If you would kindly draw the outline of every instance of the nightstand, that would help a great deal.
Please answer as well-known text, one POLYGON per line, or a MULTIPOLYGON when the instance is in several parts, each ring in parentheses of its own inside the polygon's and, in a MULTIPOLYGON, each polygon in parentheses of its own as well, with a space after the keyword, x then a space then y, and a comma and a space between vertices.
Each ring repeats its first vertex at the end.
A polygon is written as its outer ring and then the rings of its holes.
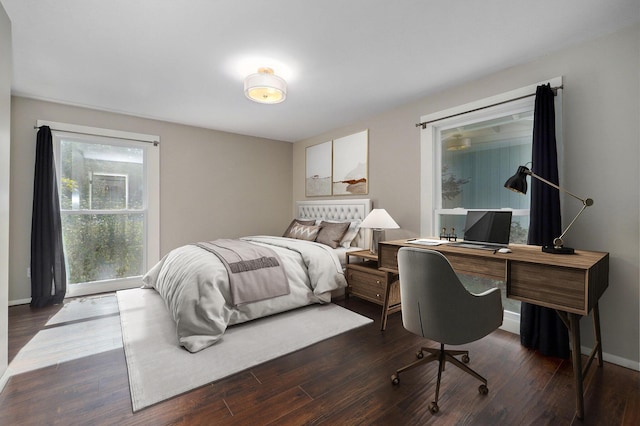
POLYGON ((372 253, 368 250, 346 252, 346 276, 348 284, 346 292, 346 296, 355 296, 382 306, 381 330, 385 330, 388 314, 400 311, 401 309, 399 282, 396 275, 378 270, 378 255, 372 253))

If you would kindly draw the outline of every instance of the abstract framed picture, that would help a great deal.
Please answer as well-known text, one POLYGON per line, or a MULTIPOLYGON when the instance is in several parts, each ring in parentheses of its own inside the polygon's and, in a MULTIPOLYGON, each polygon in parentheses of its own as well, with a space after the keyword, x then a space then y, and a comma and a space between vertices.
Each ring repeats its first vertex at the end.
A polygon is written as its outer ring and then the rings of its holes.
POLYGON ((306 196, 330 196, 332 193, 331 177, 332 169, 332 141, 310 146, 306 148, 305 177, 305 190, 306 196))
POLYGON ((333 195, 352 195, 356 194, 360 195, 368 193, 368 129, 364 131, 333 140, 333 166, 332 179, 333 195))

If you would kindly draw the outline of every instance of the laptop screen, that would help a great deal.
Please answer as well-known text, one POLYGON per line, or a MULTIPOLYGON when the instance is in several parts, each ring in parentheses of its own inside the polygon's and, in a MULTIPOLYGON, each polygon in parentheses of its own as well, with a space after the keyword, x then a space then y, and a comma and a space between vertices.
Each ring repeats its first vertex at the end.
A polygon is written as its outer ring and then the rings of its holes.
POLYGON ((512 213, 511 211, 468 211, 466 217, 466 221, 464 233, 464 240, 468 241, 485 242, 495 244, 509 244, 512 213))

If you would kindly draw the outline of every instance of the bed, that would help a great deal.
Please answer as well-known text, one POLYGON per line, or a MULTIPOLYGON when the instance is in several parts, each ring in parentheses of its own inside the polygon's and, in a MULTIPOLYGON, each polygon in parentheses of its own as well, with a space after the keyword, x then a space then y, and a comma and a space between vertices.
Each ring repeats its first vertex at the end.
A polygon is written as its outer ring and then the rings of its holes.
POLYGON ((368 239, 367 231, 357 227, 371 209, 370 199, 352 199, 348 200, 300 201, 296 203, 297 214, 285 232, 285 236, 248 236, 233 240, 219 240, 189 244, 175 249, 163 257, 143 278, 144 288, 154 288, 163 298, 175 322, 179 342, 188 351, 197 352, 221 340, 228 326, 283 312, 316 303, 330 303, 332 294, 347 287, 343 271, 345 253, 355 247, 366 248, 368 239), (347 228, 340 238, 325 232, 336 228, 347 228), (324 240, 320 233, 324 230, 324 240))

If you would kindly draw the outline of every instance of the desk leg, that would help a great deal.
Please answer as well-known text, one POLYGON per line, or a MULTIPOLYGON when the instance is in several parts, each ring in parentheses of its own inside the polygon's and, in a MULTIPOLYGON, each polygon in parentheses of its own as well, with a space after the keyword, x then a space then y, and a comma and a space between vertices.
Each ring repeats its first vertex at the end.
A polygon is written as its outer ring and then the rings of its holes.
POLYGON ((571 355, 575 382, 576 404, 576 415, 578 419, 584 419, 583 381, 581 352, 580 329, 579 320, 580 322, 580 315, 572 313, 568 313, 571 339, 571 355))
POLYGON ((385 292, 384 296, 382 313, 381 324, 381 331, 384 331, 386 328, 388 314, 390 290, 392 281, 392 274, 388 272, 385 272, 385 292))
POLYGON ((602 350, 602 346, 600 326, 599 310, 597 302, 592 311, 594 327, 595 342, 596 344, 598 360, 598 367, 602 367, 603 363, 602 350))

